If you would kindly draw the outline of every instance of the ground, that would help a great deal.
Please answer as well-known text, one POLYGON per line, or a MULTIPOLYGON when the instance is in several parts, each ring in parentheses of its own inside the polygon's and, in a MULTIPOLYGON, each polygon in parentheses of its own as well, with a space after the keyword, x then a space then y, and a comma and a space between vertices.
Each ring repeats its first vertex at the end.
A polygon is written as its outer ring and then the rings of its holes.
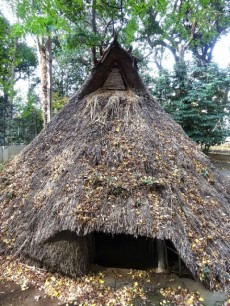
POLYGON ((22 290, 20 286, 12 282, 1 282, 0 285, 0 306, 29 306, 33 305, 40 306, 55 306, 63 304, 62 302, 61 302, 57 299, 46 296, 43 292, 33 287, 31 287, 25 290, 22 290))
POLYGON ((230 142, 228 142, 230 141, 226 142, 220 145, 216 145, 211 147, 210 150, 211 151, 227 152, 229 152, 230 154, 230 142))
MULTIPOLYGON (((82 305, 87 306, 108 305, 112 306, 117 305, 117 306, 132 305, 136 306, 147 305, 145 306, 176 305, 182 306, 189 305, 198 306, 202 305, 211 306, 230 305, 228 304, 223 304, 226 299, 225 294, 219 292, 215 293, 212 293, 207 290, 199 283, 187 278, 180 278, 174 274, 165 274, 153 273, 123 269, 106 268, 106 269, 98 267, 100 271, 96 272, 100 274, 101 283, 96 294, 98 298, 102 294, 108 295, 108 288, 112 288, 111 294, 113 291, 120 292, 121 296, 118 300, 114 295, 108 304, 102 301, 101 303, 94 299, 89 303, 83 303, 82 305), (167 304, 167 294, 170 293, 178 303, 167 304), (145 298, 142 294, 140 287, 144 286, 145 298), (134 298, 132 302, 127 298, 129 297, 134 298), (180 294, 180 298, 177 297, 178 293, 180 294)), ((0 288, 0 306, 29 306, 33 305, 36 306, 81 305, 79 301, 71 304, 61 302, 61 301, 55 298, 48 297, 43 291, 30 287, 23 291, 21 287, 11 282, 6 283, 1 283, 0 288)), ((93 280, 94 282, 98 281, 97 275, 93 280)))

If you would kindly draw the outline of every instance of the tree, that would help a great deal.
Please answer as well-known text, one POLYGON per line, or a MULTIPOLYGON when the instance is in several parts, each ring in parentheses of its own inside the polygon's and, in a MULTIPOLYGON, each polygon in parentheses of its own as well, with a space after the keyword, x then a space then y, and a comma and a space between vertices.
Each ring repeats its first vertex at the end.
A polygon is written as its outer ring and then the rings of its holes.
POLYGON ((0 15, 0 36, 1 40, 0 49, 0 144, 4 145, 8 144, 9 139, 8 138, 10 123, 13 119, 14 115, 14 102, 15 92, 14 87, 15 83, 19 80, 30 76, 35 69, 37 65, 37 59, 34 50, 26 45, 26 44, 18 40, 18 39, 14 34, 13 29, 10 25, 6 18, 0 15))
POLYGON ((135 22, 141 22, 142 25, 137 36, 138 40, 147 41, 151 49, 160 47, 167 48, 172 54, 176 62, 183 61, 187 50, 192 51, 194 57, 207 64, 211 62, 213 49, 219 37, 229 29, 230 25, 229 11, 230 11, 229 1, 225 0, 220 0, 216 1, 210 0, 198 0, 190 1, 186 0, 178 1, 149 1, 145 4, 129 0, 129 3, 136 8, 132 12, 140 19, 135 22))
POLYGON ((87 49, 83 46, 75 46, 73 41, 72 43, 72 37, 67 36, 66 40, 56 37, 53 40, 54 49, 53 54, 54 59, 53 62, 53 92, 57 94, 60 97, 64 97, 68 98, 79 88, 88 74, 92 66, 91 63, 91 55, 90 57, 91 50, 87 49))
POLYGON ((38 0, 33 1, 27 0, 19 0, 16 4, 17 16, 20 18, 21 24, 17 26, 18 30, 21 35, 28 33, 32 34, 36 39, 41 71, 41 96, 43 112, 43 116, 44 126, 50 121, 51 115, 52 93, 52 47, 52 36, 54 32, 58 30, 61 26, 62 20, 57 14, 57 8, 55 5, 55 1, 49 0, 38 1, 38 0))
POLYGON ((31 142, 39 133, 43 127, 42 113, 40 107, 40 102, 38 97, 34 91, 35 84, 31 85, 27 96, 26 103, 19 102, 17 109, 17 114, 14 119, 12 123, 12 134, 15 138, 11 140, 13 143, 24 143, 26 144, 31 142))
POLYGON ((38 61, 36 53, 34 49, 30 47, 24 42, 19 42, 21 43, 17 43, 15 55, 15 60, 16 64, 14 69, 15 71, 15 82, 16 82, 20 79, 25 79, 30 78, 33 74, 38 65, 38 61))
POLYGON ((11 80, 10 80, 12 69, 12 50, 13 42, 10 36, 10 30, 11 32, 10 26, 6 18, 0 15, 0 38, 1 42, 0 47, 0 141, 4 146, 5 140, 6 120, 11 117, 12 109, 9 100, 9 96, 13 89, 10 86, 11 80))
POLYGON ((219 69, 217 65, 211 64, 202 67, 194 65, 187 66, 185 71, 183 66, 175 67, 176 71, 173 75, 170 75, 166 72, 157 80, 155 88, 155 93, 161 102, 166 111, 170 113, 177 122, 181 124, 186 133, 195 141, 202 146, 203 150, 207 152, 212 145, 219 144, 223 142, 229 132, 225 124, 226 117, 229 117, 228 112, 230 108, 230 102, 228 97, 228 93, 230 84, 230 79, 227 71, 219 69), (181 78, 177 78, 179 74, 181 78))

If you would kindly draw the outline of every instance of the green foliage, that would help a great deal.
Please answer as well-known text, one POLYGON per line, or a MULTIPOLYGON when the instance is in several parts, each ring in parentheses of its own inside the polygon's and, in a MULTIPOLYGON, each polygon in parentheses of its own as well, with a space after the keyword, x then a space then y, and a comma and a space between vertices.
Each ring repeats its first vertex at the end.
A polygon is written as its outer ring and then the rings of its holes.
POLYGON ((36 137, 43 127, 42 122, 42 114, 41 110, 38 106, 39 104, 39 100, 37 96, 34 92, 32 87, 29 92, 27 98, 27 102, 25 105, 22 101, 18 101, 17 112, 12 120, 10 120, 8 124, 7 135, 7 141, 8 145, 11 144, 19 144, 23 143, 26 144, 32 141, 36 137))
POLYGON ((0 145, 5 145, 6 131, 6 124, 7 112, 8 108, 5 100, 1 95, 0 98, 0 145))
POLYGON ((201 67, 192 65, 188 66, 181 64, 174 69, 174 74, 170 76, 167 72, 163 72, 156 83, 155 90, 155 94, 160 100, 163 106, 183 128, 190 137, 202 146, 205 151, 208 151, 209 147, 213 145, 222 143, 230 131, 226 126, 225 121, 229 114, 229 99, 226 93, 229 89, 230 79, 227 71, 222 70, 213 64, 201 67))
POLYGON ((152 187, 154 185, 154 181, 152 177, 148 176, 149 177, 143 177, 141 180, 141 185, 148 186, 148 187, 152 187))
POLYGON ((15 50, 14 46, 15 42, 11 35, 11 29, 10 25, 6 19, 6 18, 0 15, 0 42, 1 40, 0 47, 0 145, 5 145, 6 134, 7 124, 8 120, 12 117, 12 105, 10 100, 10 96, 13 92, 12 83, 12 75, 14 60, 15 50))
POLYGON ((35 0, 32 2, 29 0, 19 0, 16 5, 17 15, 23 22, 21 26, 17 25, 16 32, 21 33, 29 33, 42 36, 47 35, 47 33, 51 33, 52 31, 56 31, 60 29, 68 29, 68 24, 64 18, 61 18, 59 11, 61 4, 57 1, 45 0, 39 1, 41 0, 35 0))
POLYGON ((125 27, 126 41, 127 43, 131 43, 134 39, 136 31, 137 31, 138 27, 137 19, 134 16, 132 19, 128 21, 126 28, 125 27))
POLYGON ((20 78, 24 78, 29 76, 33 73, 36 68, 38 64, 38 61, 37 56, 33 48, 27 46, 26 43, 22 42, 17 45, 16 52, 16 62, 15 73, 19 75, 20 78))
MULTIPOLYGON (((55 41, 56 44, 62 46, 62 48, 55 48, 54 57, 55 59, 53 67, 53 90, 56 95, 55 97, 59 99, 71 96, 81 85, 88 74, 91 68, 91 64, 90 51, 82 47, 77 46, 73 49, 70 45, 70 38, 66 41, 61 40, 55 41)), ((54 106, 53 109, 55 108, 59 109, 59 107, 54 106)))
POLYGON ((24 43, 20 41, 15 34, 15 26, 13 29, 4 17, 0 15, 0 37, 1 41, 0 48, 0 145, 7 145, 16 141, 18 132, 16 132, 19 128, 17 124, 18 120, 15 116, 17 115, 14 103, 14 98, 16 93, 14 89, 14 85, 18 80, 31 76, 38 64, 36 55, 33 49, 29 47, 24 43))
POLYGON ((13 50, 13 41, 10 36, 11 32, 10 26, 6 18, 4 17, 0 14, 0 42, 1 40, 0 47, 0 91, 2 91, 6 93, 8 93, 9 89, 9 79, 11 72, 11 66, 13 50))
POLYGON ((212 52, 216 42, 220 35, 226 33, 230 26, 229 9, 230 11, 229 2, 226 0, 214 1, 210 0, 178 1, 160 0, 162 1, 146 1, 145 3, 138 1, 127 1, 132 8, 131 15, 135 16, 140 24, 136 33, 136 39, 144 43, 147 48, 146 41, 151 49, 161 46, 171 51, 176 61, 183 59, 186 50, 190 50, 196 58, 203 62, 207 63, 211 61, 212 52))
POLYGON ((52 116, 53 116, 58 112, 67 104, 69 99, 67 98, 69 97, 63 96, 59 96, 57 92, 54 92, 53 94, 52 111, 52 116))

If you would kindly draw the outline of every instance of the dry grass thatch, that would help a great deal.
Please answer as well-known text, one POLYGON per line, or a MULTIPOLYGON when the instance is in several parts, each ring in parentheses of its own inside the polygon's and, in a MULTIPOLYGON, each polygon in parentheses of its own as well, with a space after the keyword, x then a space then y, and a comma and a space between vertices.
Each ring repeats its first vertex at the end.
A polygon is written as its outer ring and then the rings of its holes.
POLYGON ((62 272, 73 275, 82 274, 87 271, 90 254, 90 233, 97 231, 114 234, 119 233, 171 240, 183 260, 194 276, 204 281, 211 288, 224 288, 229 291, 230 245, 229 215, 230 189, 209 160, 185 134, 182 130, 159 106, 147 90, 107 90, 100 88, 84 96, 82 92, 87 92, 85 84, 82 91, 62 110, 30 145, 1 172, 0 199, 1 203, 0 216, 0 249, 30 257, 62 272), (70 236, 65 236, 67 232, 72 232, 70 236))

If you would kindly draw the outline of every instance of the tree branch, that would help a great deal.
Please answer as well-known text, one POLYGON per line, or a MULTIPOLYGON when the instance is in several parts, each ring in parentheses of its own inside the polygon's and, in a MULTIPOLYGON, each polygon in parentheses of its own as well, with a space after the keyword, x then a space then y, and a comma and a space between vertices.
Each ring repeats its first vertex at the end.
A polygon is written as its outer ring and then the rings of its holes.
POLYGON ((175 61, 177 62, 179 58, 178 57, 174 48, 170 46, 165 42, 162 40, 158 40, 160 39, 153 41, 155 42, 152 42, 148 34, 147 39, 147 40, 151 48, 154 48, 159 45, 164 47, 170 50, 170 51, 174 57, 175 61))
POLYGON ((196 20, 194 20, 192 24, 190 36, 188 40, 184 45, 183 47, 182 45, 182 52, 184 53, 186 49, 187 49, 189 45, 192 41, 194 38, 195 28, 197 24, 196 20))

